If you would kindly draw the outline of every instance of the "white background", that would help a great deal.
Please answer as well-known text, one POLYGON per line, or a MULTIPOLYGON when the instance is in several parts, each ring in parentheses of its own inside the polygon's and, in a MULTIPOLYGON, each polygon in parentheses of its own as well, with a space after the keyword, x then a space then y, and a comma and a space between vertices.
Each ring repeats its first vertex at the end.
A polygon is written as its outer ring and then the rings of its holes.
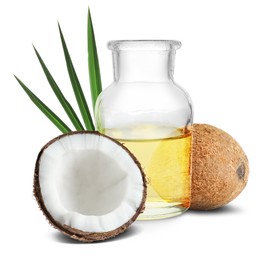
POLYGON ((262 8, 259 1, 252 0, 244 1, 222 0, 218 1, 138 0, 127 1, 115 0, 100 1, 68 0, 9 0, 0 2, 0 79, 1 159, 0 200, 1 240, 0 259, 102 259, 106 257, 112 259, 136 258, 141 259, 247 259, 261 259, 262 255, 261 249, 262 215, 261 204, 262 192, 261 155, 261 134, 262 42, 262 8), (32 185, 34 166, 37 154, 45 143, 60 133, 31 102, 14 79, 12 74, 16 74, 44 101, 69 124, 66 116, 58 104, 43 74, 36 58, 31 43, 36 46, 59 85, 71 103, 75 103, 66 69, 57 27, 57 19, 61 24, 74 64, 90 105, 86 44, 86 25, 88 4, 91 8, 100 61, 102 77, 104 87, 112 82, 112 64, 110 51, 106 49, 107 41, 115 39, 176 39, 182 41, 182 47, 176 54, 175 80, 189 92, 193 100, 195 112, 195 122, 212 124, 230 133, 241 145, 249 158, 251 171, 248 185, 238 198, 222 209, 209 212, 196 212, 190 211, 179 217, 161 221, 137 222, 124 234, 102 243, 84 244, 75 242, 56 231, 50 226, 38 208, 32 194, 32 185))

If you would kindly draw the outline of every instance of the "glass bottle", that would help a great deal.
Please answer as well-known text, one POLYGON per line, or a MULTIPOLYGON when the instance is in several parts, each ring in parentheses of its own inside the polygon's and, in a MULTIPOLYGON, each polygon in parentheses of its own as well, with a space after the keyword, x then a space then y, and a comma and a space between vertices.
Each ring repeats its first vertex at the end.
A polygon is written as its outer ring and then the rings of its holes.
POLYGON ((190 183, 191 135, 190 127, 192 123, 193 113, 191 102, 189 95, 173 81, 174 57, 177 49, 181 48, 181 42, 169 40, 125 40, 123 41, 112 41, 108 43, 108 48, 113 52, 114 82, 101 93, 97 100, 95 114, 97 130, 118 140, 134 154, 140 162, 145 172, 148 184, 146 204, 145 210, 138 219, 153 219, 166 218, 181 214, 189 208, 190 202, 190 183))

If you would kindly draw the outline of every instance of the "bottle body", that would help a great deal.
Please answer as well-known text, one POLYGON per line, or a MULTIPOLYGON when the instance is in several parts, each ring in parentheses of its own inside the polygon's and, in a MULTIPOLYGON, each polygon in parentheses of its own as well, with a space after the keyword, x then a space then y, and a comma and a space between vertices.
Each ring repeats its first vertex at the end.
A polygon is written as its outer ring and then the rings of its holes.
POLYGON ((184 90, 175 84, 172 77, 173 68, 174 43, 160 41, 152 45, 152 41, 147 42, 131 42, 121 42, 120 46, 112 46, 115 71, 115 82, 103 91, 98 98, 96 106, 96 124, 98 131, 117 139, 131 151, 137 158, 145 172, 148 184, 146 206, 145 212, 140 215, 138 219, 154 219, 170 217, 184 212, 190 206, 190 174, 191 140, 190 126, 192 122, 192 108, 190 99, 184 90))

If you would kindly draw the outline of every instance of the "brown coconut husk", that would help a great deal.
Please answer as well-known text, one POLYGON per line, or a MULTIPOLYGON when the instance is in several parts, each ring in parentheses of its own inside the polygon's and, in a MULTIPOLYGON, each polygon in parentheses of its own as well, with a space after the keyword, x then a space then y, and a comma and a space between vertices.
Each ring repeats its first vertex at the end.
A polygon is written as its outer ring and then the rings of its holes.
POLYGON ((249 173, 248 159, 243 150, 236 140, 224 131, 213 126, 205 124, 194 124, 193 127, 192 163, 192 176, 191 199, 191 209, 200 210, 209 210, 221 207, 227 204, 238 196, 247 184, 249 173))

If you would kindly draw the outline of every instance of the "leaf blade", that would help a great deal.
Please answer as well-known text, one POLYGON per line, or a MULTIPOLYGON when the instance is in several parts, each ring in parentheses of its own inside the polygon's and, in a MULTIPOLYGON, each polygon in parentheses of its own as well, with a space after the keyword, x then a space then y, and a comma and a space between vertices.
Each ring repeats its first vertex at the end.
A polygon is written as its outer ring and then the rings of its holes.
POLYGON ((52 76, 50 72, 44 62, 39 53, 33 45, 33 47, 34 49, 37 57, 43 70, 48 81, 52 89, 60 103, 64 109, 69 118, 77 130, 84 130, 84 128, 81 123, 78 117, 70 104, 64 96, 62 92, 52 76))
POLYGON ((71 132, 71 130, 58 116, 41 101, 20 79, 14 75, 14 76, 20 85, 24 90, 34 104, 42 111, 57 128, 63 133, 71 132))
POLYGON ((102 90, 101 76, 100 71, 99 61, 98 57, 96 44, 95 37, 92 20, 91 16, 90 7, 88 10, 88 57, 89 75, 91 94, 92 98, 93 110, 95 107, 96 101, 98 97, 102 90))
POLYGON ((92 131, 95 129, 91 115, 85 98, 80 84, 77 76, 70 56, 67 47, 61 28, 59 24, 58 24, 60 36, 63 48, 65 58, 70 79, 74 92, 79 108, 87 130, 91 130, 92 131))

